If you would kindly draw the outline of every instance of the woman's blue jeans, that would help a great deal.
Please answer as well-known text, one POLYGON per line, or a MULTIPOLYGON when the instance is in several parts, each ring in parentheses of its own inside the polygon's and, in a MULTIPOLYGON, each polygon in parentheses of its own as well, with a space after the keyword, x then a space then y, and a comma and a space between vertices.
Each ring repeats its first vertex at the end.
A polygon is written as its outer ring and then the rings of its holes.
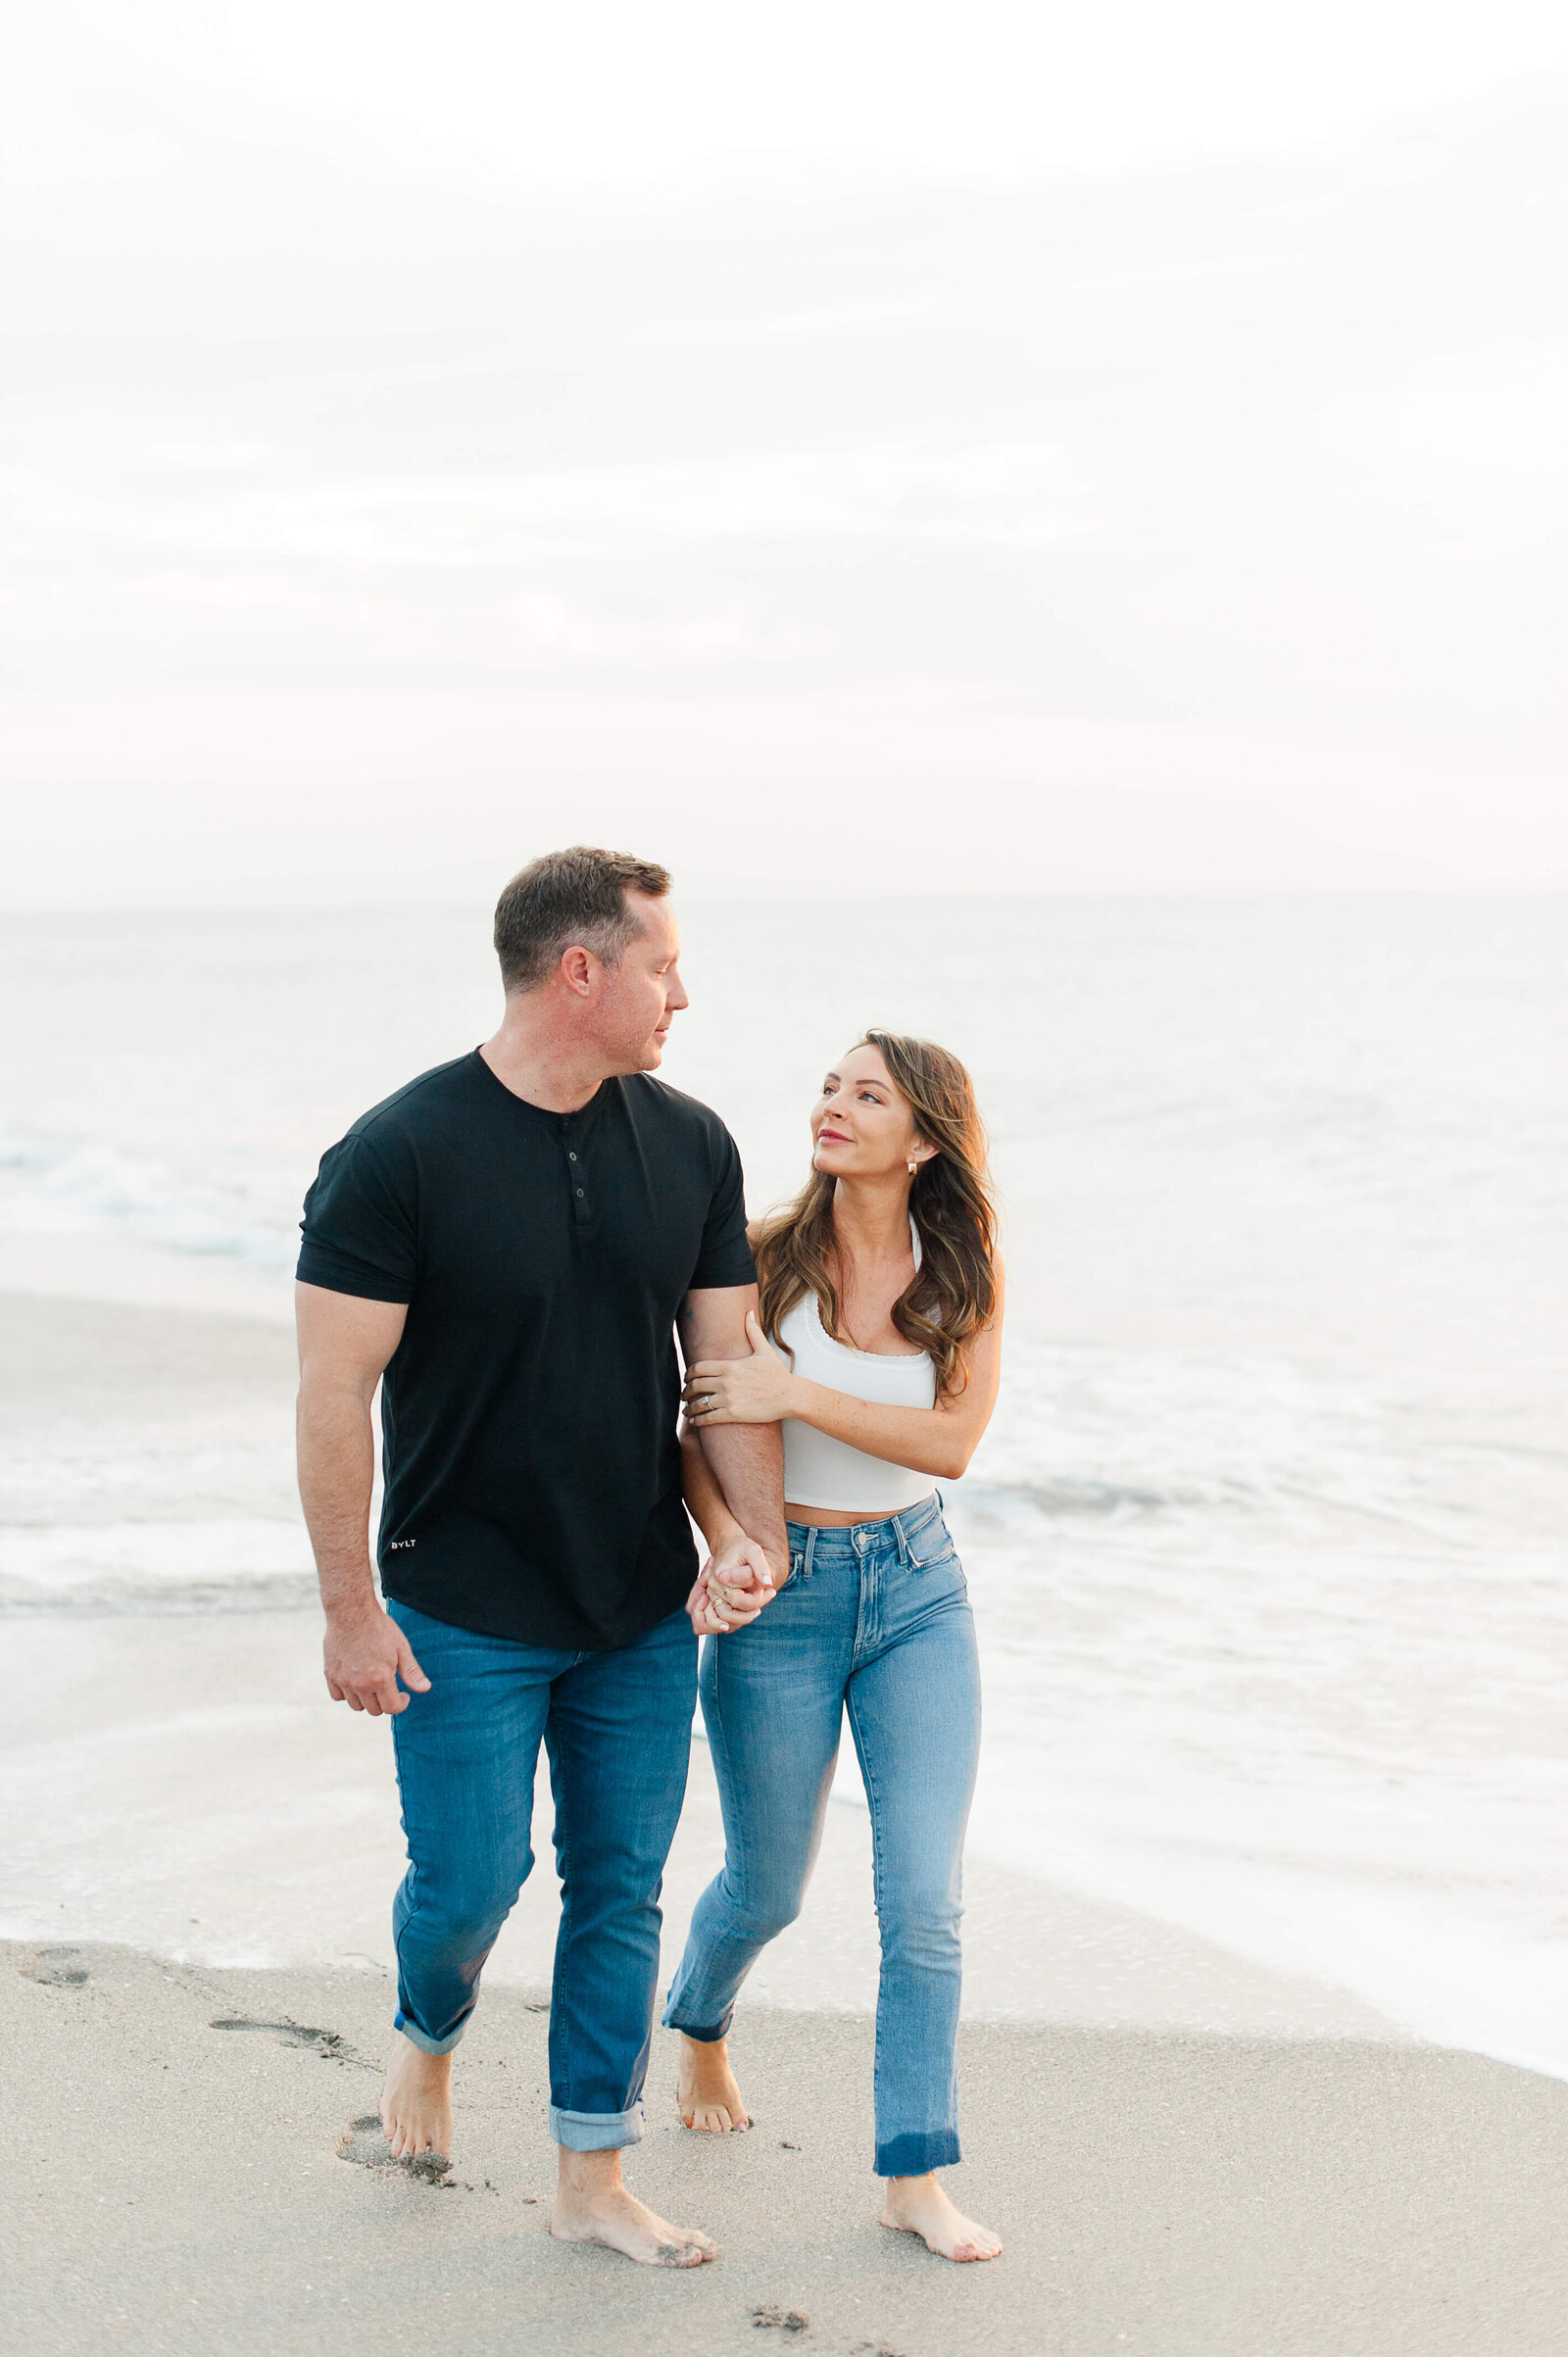
POLYGON ((819 1843, 846 1706, 869 1802, 881 1957, 875 2046, 876 2174, 914 2176, 958 2161, 956 2045, 960 1994, 960 1859, 977 1760, 980 1705, 976 1649, 964 1576, 936 1498, 899 1516, 839 1529, 789 1525, 792 1576, 755 1624, 706 1642, 699 1684, 727 1834, 725 1866, 699 1900, 663 2021, 702 2042, 725 2038, 740 1986, 760 1949, 797 1916, 819 1843))
POLYGON ((658 1983, 662 1878, 686 1790, 698 1649, 684 1611, 672 1615, 636 1642, 612 1652, 554 1650, 462 1630, 394 1601, 388 1607, 432 1684, 391 1721, 410 1865, 392 1913, 400 1987, 396 2027, 423 2051, 439 2055, 456 2046, 476 2001, 482 1967, 534 1861, 530 1843, 535 1770, 541 1740, 548 1752, 556 1811, 555 1846, 563 1890, 549 2032, 552 2136, 570 2150, 604 2150, 638 2141, 658 1983))

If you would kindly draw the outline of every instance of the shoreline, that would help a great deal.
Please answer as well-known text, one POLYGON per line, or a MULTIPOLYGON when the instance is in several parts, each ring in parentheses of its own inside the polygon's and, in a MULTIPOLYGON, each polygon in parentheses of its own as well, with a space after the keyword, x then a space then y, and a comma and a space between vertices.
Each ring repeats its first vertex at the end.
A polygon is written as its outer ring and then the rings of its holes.
MULTIPOLYGON (((716 2233, 724 2258, 693 2275, 662 2276, 549 2239, 544 2041, 557 1909, 547 1779, 537 1779, 536 1868, 500 1940, 458 2070, 459 2138, 447 2182, 362 2164, 391 2013, 389 1901, 404 1865, 387 1727, 332 1706, 319 1680, 318 1616, 268 1536, 296 1528, 286 1432, 293 1375, 287 1334, 264 1319, 26 1293, 8 1300, 0 1372, 11 1427, 0 1468, 22 1609, 6 1616, 9 1707, 0 1737, 0 2014, 15 2162, 0 2190, 0 2234, 16 2257, 3 2309, 22 2356, 315 2357, 349 2340, 421 2354, 435 2338, 473 2357, 763 2357, 776 2341, 821 2357, 1557 2357, 1568 2233, 1558 2194, 1568 2157, 1568 2083, 1413 2038, 1338 1988, 1263 1968, 1199 1935, 967 1854, 962 2166, 950 2177, 955 2197, 1006 2238, 1001 2261, 957 2270, 878 2228, 869 2118, 876 1937, 865 1811, 833 1805, 804 1915, 760 1960, 737 2015, 733 2051, 759 2128, 740 2139, 695 2139, 675 2120, 673 2039, 656 2031, 645 2141, 628 2157, 628 2183, 670 2217, 716 2233), (141 1550, 94 1569, 95 1532, 141 1550)), ((707 1748, 700 1743, 665 1887, 664 1974, 723 1842, 707 1748)))
MULTIPOLYGON (((5 1621, 16 1697, 0 1745, 0 1806, 14 1830, 0 1876, 0 1938, 126 1944, 184 1967, 390 1967, 390 1899, 405 1867, 388 1726, 330 1703, 319 1676, 319 1617, 313 1606, 200 1614, 26 1613, 5 1621)), ((1341 1989, 1274 1972, 1135 1910, 1102 1904, 993 1863, 970 1846, 965 1865, 965 2014, 970 2018, 1176 2032, 1408 2041, 1401 2030, 1341 1989)), ((874 2007, 877 1962, 868 1818, 862 1807, 833 1804, 803 1915, 762 1955, 749 1985, 748 2004, 865 2015, 874 2007)), ((558 1911, 548 1779, 541 1765, 535 1784, 534 1867, 489 1963, 486 1986, 548 1986, 558 1911)), ((699 1740, 664 1885, 664 1958, 672 1966, 692 1905, 722 1859, 723 1832, 707 1745, 699 1740)))
POLYGON ((628 2183, 671 2219, 715 2233, 719 2263, 665 2276, 546 2234, 555 2160, 545 2128, 545 2012, 538 1991, 488 1987, 458 2062, 459 2145, 446 2183, 358 2161, 375 2142, 352 2127, 373 2112, 387 1989, 372 1970, 264 1972, 172 1965, 120 1946, 0 1946, 0 2032, 16 2061, 14 2136, 27 2156, 0 2187, 0 2226, 11 2251, 10 2344, 31 2357, 106 2357, 129 2347, 192 2357, 311 2357, 346 2342, 414 2353, 438 2341, 475 2357, 718 2357, 787 2345, 824 2357, 1556 2357, 1568 2229, 1557 2194, 1568 2158, 1568 2087, 1445 2048, 967 2022, 960 2038, 966 2163, 947 2176, 956 2198, 1005 2236, 1000 2261, 956 2269, 880 2228, 870 2163, 870 2027, 865 2021, 755 2006, 737 2024, 734 2050, 759 2124, 745 2137, 695 2138, 677 2125, 672 2038, 656 2032, 645 2140, 626 2155, 628 2183))
MULTIPOLYGON (((321 1686, 313 1578, 284 1549, 306 1550, 292 1482, 293 1347, 277 1325, 221 1311, 0 1293, 0 1394, 9 1414, 0 1504, 11 1573, 0 1563, 13 1704, 0 1739, 0 1800, 16 1830, 0 1868, 0 1936, 125 1942, 179 1959, 282 1965, 389 1960, 388 1908, 404 1863, 387 1728, 330 1704, 321 1686), (127 1581, 91 1555, 97 1530, 142 1534, 143 1570, 127 1581), (54 1528, 80 1553, 41 1585, 30 1550, 54 1528), (265 1549, 249 1563, 238 1552, 247 1506, 265 1549), (266 1532, 278 1534, 276 1567, 265 1555, 266 1532)), ((1403 2037, 1382 2014, 1329 1985, 1255 1965, 1201 1937, 991 1862, 971 1838, 966 1868, 966 2010, 973 2016, 1254 2035, 1403 2037)), ((752 1995, 764 2004, 866 2012, 874 2002, 876 1959, 867 1823, 862 1808, 835 1804, 804 1916, 760 1960, 752 1995)), ((492 1983, 547 1981, 556 1918, 547 1778, 537 1778, 536 1868, 491 1963, 492 1983)), ((666 1949, 721 1856, 722 1838, 706 1747, 700 1740, 666 1885, 666 1949)))

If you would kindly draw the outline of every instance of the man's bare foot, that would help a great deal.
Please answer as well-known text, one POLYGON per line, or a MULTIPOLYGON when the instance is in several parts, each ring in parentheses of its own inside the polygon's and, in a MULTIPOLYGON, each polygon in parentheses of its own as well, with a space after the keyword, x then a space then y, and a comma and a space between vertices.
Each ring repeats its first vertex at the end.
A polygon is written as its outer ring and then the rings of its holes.
POLYGON ((882 2223, 886 2228, 918 2234, 933 2253, 958 2263, 990 2260, 1001 2254, 1004 2246, 999 2236, 959 2213, 934 2176, 889 2180, 882 2223))
POLYGON ((452 2055, 430 2055, 416 2045, 398 2032, 377 2109, 394 2158, 416 2158, 428 2151, 450 2156, 453 2132, 451 2093, 452 2055))
POLYGON ((671 2226, 631 2195, 621 2183, 619 2150, 580 2153, 561 2148, 559 2155, 558 2190, 549 2232, 558 2240, 603 2244, 643 2265, 675 2268, 693 2267, 718 2258, 716 2245, 701 2232, 671 2226))
POLYGON ((689 2130, 718 2134, 747 2130, 751 2124, 727 2057, 727 2040, 701 2041, 682 2036, 678 2076, 678 2106, 683 2123, 689 2130))

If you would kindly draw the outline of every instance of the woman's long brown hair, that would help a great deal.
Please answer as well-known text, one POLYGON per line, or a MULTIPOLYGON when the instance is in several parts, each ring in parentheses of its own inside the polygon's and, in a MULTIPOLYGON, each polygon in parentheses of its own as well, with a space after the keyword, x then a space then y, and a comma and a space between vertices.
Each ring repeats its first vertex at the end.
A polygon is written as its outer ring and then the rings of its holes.
MULTIPOLYGON (((969 1074, 956 1057, 931 1042, 870 1029, 859 1044, 876 1048, 896 1088, 909 1105, 917 1135, 939 1151, 919 1167, 911 1187, 910 1209, 921 1243, 920 1266, 890 1313, 900 1335, 932 1356, 939 1397, 963 1390, 973 1339, 995 1311, 996 1212, 987 1165, 987 1143, 969 1074)), ((809 1292, 815 1295, 826 1334, 842 1341, 833 1204, 836 1181, 815 1168, 796 1201, 763 1219, 756 1250, 761 1325, 776 1343, 782 1317, 809 1292)))

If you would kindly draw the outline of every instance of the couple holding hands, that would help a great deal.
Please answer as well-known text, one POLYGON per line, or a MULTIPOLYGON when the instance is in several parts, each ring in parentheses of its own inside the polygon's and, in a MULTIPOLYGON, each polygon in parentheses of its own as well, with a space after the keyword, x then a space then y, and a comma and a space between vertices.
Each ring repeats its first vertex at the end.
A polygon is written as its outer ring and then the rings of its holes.
POLYGON ((934 2173, 956 2162, 961 1850, 979 1745, 979 1681, 966 1587, 935 1485, 961 1474, 990 1418, 999 1382, 1002 1286, 982 1130, 966 1071, 932 1044, 875 1030, 837 1060, 811 1109, 811 1173, 795 1203, 747 1227, 739 1154, 715 1114, 654 1078, 684 992, 667 871, 653 863, 581 847, 536 859, 506 887, 495 916, 506 1010, 488 1043, 397 1091, 327 1152, 306 1201, 299 1277, 301 1490, 326 1607, 325 1672, 332 1698, 391 1719, 410 1867, 393 1902, 399 2010, 380 2113, 395 2156, 451 2151, 451 2067, 490 1950, 530 1868, 534 1775, 541 1741, 549 1758, 562 1900, 550 2023, 551 2132, 560 2149, 553 2235, 606 2244, 646 2265, 695 2266, 717 2255, 706 2234, 659 2219, 622 2185, 619 2150, 639 2139, 659 1973, 661 1879, 684 1799, 694 1700, 699 1690, 724 1814, 725 1865, 699 1900, 662 2019, 680 2034, 679 2110, 687 2129, 727 2134, 749 2126, 726 2044, 738 1989, 760 1948, 797 1915, 820 1838, 846 1708, 870 1806, 881 1952, 875 2050, 876 2174, 887 2183, 883 2222, 955 2261, 997 2257, 1000 2237, 959 2214, 934 2173), (378 1596, 368 1538, 376 1385, 385 1446, 378 1596), (696 1586, 689 1513, 710 1549, 696 1586))

